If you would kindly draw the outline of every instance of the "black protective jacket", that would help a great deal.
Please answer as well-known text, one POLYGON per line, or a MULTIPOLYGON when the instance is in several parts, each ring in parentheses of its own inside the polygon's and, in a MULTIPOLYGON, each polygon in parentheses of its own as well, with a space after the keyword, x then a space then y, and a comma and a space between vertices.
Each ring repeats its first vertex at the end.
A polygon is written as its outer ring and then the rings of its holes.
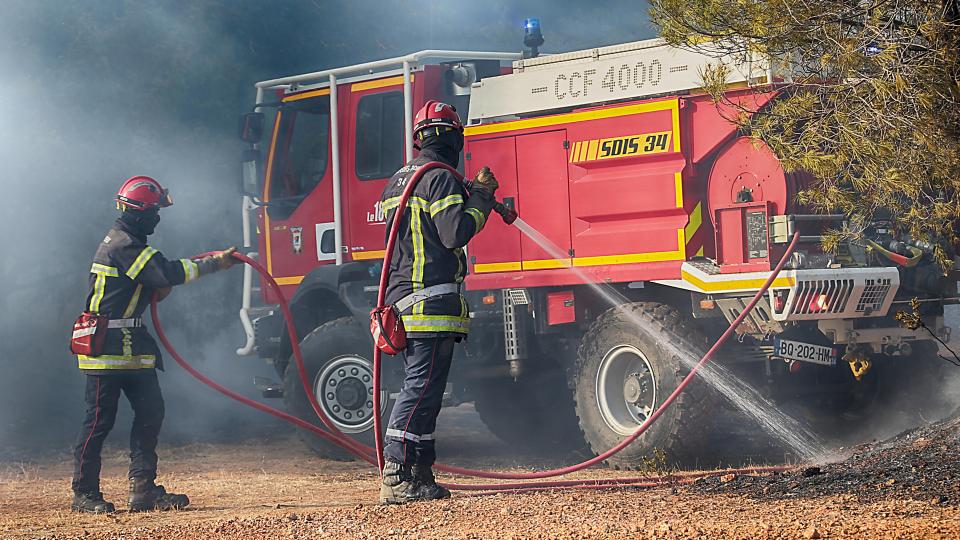
MULTIPOLYGON (((111 319, 136 319, 142 316, 156 290, 183 284, 216 270, 216 262, 209 258, 196 262, 188 259, 168 260, 157 250, 146 244, 146 236, 133 225, 119 218, 99 245, 93 259, 85 310, 107 316, 111 319)), ((112 328, 108 330, 103 354, 96 356, 78 355, 79 368, 86 373, 95 374, 124 373, 143 369, 162 368, 162 358, 158 345, 141 324, 130 328, 112 328)))
MULTIPOLYGON (((411 195, 399 229, 399 236, 392 255, 386 298, 387 304, 393 304, 410 293, 430 286, 447 283, 462 284, 467 268, 464 247, 483 227, 492 208, 493 200, 485 191, 475 190, 469 196, 462 182, 447 170, 437 168, 425 173, 411 195)), ((469 309, 461 293, 434 297, 413 306, 401 314, 409 337, 426 337, 447 334, 466 335, 469 331, 469 309)), ((395 173, 382 194, 382 206, 387 215, 386 223, 388 236, 403 191, 409 179, 421 165, 431 161, 444 161, 441 155, 426 147, 418 156, 395 173)))

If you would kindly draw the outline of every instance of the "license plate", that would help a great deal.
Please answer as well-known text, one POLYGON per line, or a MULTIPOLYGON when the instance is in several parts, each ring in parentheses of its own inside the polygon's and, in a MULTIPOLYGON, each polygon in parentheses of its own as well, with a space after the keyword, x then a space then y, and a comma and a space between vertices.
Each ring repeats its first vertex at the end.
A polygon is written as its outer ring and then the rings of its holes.
POLYGON ((775 342, 774 356, 789 360, 795 360, 814 363, 822 365, 836 365, 836 352, 834 348, 778 338, 775 342))

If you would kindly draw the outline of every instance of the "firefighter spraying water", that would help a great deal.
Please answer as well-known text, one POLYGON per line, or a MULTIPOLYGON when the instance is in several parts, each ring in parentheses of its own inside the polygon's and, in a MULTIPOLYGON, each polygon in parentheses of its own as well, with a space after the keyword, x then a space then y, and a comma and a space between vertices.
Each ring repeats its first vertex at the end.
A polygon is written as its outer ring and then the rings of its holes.
POLYGON ((104 441, 114 425, 121 393, 126 396, 135 412, 130 436, 129 505, 131 511, 180 509, 190 504, 187 495, 166 492, 163 486, 155 484, 157 473, 157 442, 164 414, 164 405, 156 370, 163 370, 162 356, 156 343, 146 330, 140 317, 155 294, 161 300, 169 294, 172 288, 234 265, 233 248, 195 261, 189 259, 167 260, 157 249, 147 245, 147 237, 153 233, 160 220, 160 209, 174 204, 168 192, 153 177, 135 176, 123 183, 116 198, 120 216, 99 245, 93 259, 85 310, 75 323, 69 349, 77 356, 79 368, 86 376, 86 416, 74 450, 73 511, 107 514, 115 510, 114 504, 104 500, 100 487, 101 451, 104 441))
POLYGON ((429 100, 415 116, 414 135, 420 155, 400 169, 387 184, 381 200, 388 231, 393 231, 392 222, 400 218, 397 240, 385 239, 393 249, 388 280, 383 294, 394 319, 399 316, 400 325, 383 324, 383 312, 374 313, 374 333, 385 341, 390 352, 404 352, 404 380, 387 425, 380 498, 383 503, 400 503, 449 497, 450 492, 435 482, 432 466, 436 459, 434 434, 452 361, 455 343, 465 338, 469 331, 469 306, 460 291, 467 267, 464 249, 469 241, 482 230, 492 209, 498 181, 486 167, 479 172, 468 193, 457 177, 441 167, 425 173, 407 195, 405 212, 398 214, 397 209, 412 174, 429 163, 437 161, 456 168, 463 145, 463 127, 455 108, 445 103, 429 100), (405 348, 396 344, 405 341, 405 348))

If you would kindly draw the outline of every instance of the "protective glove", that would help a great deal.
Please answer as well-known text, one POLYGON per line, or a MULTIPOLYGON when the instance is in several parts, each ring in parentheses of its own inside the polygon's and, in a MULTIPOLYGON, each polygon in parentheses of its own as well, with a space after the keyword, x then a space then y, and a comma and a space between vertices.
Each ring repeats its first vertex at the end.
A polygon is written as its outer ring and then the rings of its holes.
POLYGON ((231 256, 236 252, 236 247, 230 247, 226 249, 212 256, 212 257, 216 262, 219 270, 225 270, 240 262, 231 256))
POLYGON ((492 197, 499 186, 499 184, 489 167, 484 166, 477 174, 472 184, 472 188, 475 190, 480 190, 485 192, 492 197))

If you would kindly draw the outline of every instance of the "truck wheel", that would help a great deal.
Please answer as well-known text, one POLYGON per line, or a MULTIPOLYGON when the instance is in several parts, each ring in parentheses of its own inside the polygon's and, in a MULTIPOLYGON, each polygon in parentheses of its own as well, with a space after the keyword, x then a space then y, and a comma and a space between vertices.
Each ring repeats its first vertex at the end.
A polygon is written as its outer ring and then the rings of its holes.
MULTIPOLYGON (((575 374, 575 402, 581 428, 592 450, 598 454, 609 449, 633 433, 676 388, 690 368, 665 344, 669 343, 689 353, 691 361, 698 361, 706 349, 706 337, 681 316, 674 307, 654 302, 636 302, 608 310, 591 325, 581 342, 575 374)), ((691 465, 704 450, 703 443, 708 432, 706 418, 709 413, 708 390, 704 384, 695 380, 664 414, 635 442, 607 461, 615 468, 635 469, 661 465, 658 455, 665 456, 668 464, 691 465)))
POLYGON ((475 408, 481 419, 490 431, 504 442, 522 449, 559 454, 566 454, 586 449, 586 445, 579 427, 571 393, 562 372, 558 370, 544 373, 533 373, 522 377, 517 381, 510 379, 499 379, 487 382, 476 391, 475 408))
MULTIPOLYGON (((343 317, 326 323, 316 328, 302 340, 300 346, 311 387, 325 413, 340 430, 367 445, 373 445, 372 364, 372 341, 362 327, 351 317, 343 317)), ((303 388, 295 361, 291 355, 284 377, 284 402, 289 412, 318 426, 324 426, 313 410, 303 388)), ((308 447, 322 457, 347 461, 354 457, 351 453, 311 432, 298 428, 298 434, 308 447)), ((384 411, 389 411, 388 392, 382 390, 382 403, 384 411)))

